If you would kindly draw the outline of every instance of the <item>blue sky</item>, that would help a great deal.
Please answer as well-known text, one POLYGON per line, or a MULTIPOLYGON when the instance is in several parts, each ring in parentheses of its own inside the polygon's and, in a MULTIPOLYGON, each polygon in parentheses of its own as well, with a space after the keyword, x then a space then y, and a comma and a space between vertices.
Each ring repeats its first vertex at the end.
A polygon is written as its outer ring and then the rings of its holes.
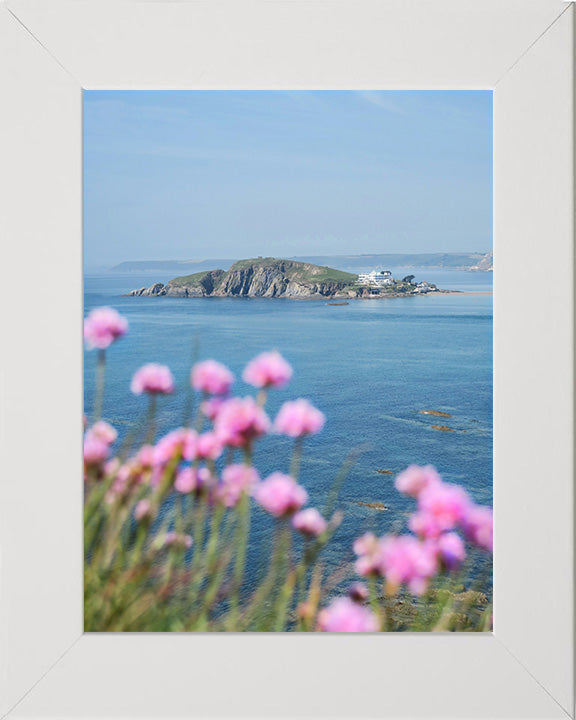
POLYGON ((85 267, 107 267, 125 260, 157 260, 401 252, 486 252, 492 248, 492 92, 485 91, 86 91, 84 116, 85 228, 85 267))

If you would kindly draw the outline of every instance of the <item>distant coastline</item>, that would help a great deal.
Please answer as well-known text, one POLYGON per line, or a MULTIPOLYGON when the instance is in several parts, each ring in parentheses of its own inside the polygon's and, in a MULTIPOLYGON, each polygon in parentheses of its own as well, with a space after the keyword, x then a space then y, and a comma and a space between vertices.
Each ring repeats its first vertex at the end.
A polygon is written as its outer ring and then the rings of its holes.
MULTIPOLYGON (((296 256, 284 259, 291 261, 328 267, 355 274, 377 267, 392 267, 455 270, 478 272, 493 272, 493 253, 409 253, 405 254, 397 253, 346 255, 338 255, 296 256)), ((176 275, 185 275, 220 268, 227 272, 238 259, 208 259, 159 261, 154 260, 140 261, 126 261, 109 268, 107 272, 118 274, 143 273, 167 273, 172 272, 176 275)))

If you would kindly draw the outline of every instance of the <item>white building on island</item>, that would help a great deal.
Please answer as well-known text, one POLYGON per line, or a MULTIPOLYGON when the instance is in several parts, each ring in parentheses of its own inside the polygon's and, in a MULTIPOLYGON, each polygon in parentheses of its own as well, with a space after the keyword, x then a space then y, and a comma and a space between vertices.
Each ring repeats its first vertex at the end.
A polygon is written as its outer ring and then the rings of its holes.
POLYGON ((387 270, 374 270, 367 273, 360 273, 358 276, 358 284, 373 287, 383 287, 394 283, 392 276, 391 271, 387 270))

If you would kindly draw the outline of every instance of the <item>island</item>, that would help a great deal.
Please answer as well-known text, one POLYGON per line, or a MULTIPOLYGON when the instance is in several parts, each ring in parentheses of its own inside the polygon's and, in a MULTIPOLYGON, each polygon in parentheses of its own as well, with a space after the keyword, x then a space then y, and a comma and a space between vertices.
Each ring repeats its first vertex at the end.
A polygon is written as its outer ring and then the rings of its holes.
POLYGON ((133 297, 160 297, 164 296, 186 298, 219 297, 304 298, 368 298, 399 297, 437 292, 444 292, 428 282, 414 282, 414 276, 410 275, 400 280, 392 279, 390 271, 375 271, 358 275, 311 263, 266 257, 236 261, 227 272, 221 269, 207 270, 189 275, 174 278, 165 284, 158 282, 150 286, 132 290, 127 295, 133 297))

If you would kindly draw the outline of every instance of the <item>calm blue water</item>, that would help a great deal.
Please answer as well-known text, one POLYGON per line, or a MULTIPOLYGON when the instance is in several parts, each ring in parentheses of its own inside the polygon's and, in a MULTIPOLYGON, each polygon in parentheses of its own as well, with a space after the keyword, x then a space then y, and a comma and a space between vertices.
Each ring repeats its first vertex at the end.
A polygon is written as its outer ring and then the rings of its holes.
MULTIPOLYGON (((182 391, 160 403, 160 432, 167 431, 181 422, 190 367, 196 345, 201 358, 213 357, 229 365, 239 378, 245 363, 262 350, 277 348, 293 366, 296 374, 289 388, 272 394, 268 408, 272 416, 285 399, 307 396, 328 416, 324 432, 307 443, 301 478, 315 504, 321 505, 336 473, 349 452, 362 445, 363 451, 342 488, 339 502, 346 516, 329 557, 333 566, 351 556, 351 540, 367 529, 381 532, 401 526, 413 504, 393 490, 393 476, 377 473, 377 468, 397 472, 410 463, 433 463, 447 480, 463 484, 478 502, 492 503, 492 295, 435 296, 382 300, 356 300, 345 306, 328 306, 325 300, 126 298, 120 294, 167 277, 130 274, 85 277, 85 313, 102 304, 113 306, 130 320, 130 333, 108 353, 107 386, 103 416, 125 432, 145 410, 145 400, 129 393, 129 382, 134 371, 147 361, 169 364, 182 391), (384 502, 390 510, 383 513, 354 503, 384 502), (420 409, 450 412, 451 418, 437 418, 420 414, 420 409), (431 425, 448 425, 456 432, 440 432, 431 425)), ((394 268, 395 277, 410 273, 443 287, 469 291, 492 291, 492 274, 394 268)), ((272 436, 261 443, 254 459, 262 475, 275 470, 288 471, 290 443, 272 436)), ((93 401, 94 353, 85 353, 85 408, 89 417, 93 401)), ((254 548, 269 545, 269 522, 259 513, 254 522, 254 548)), ((250 390, 239 381, 237 390, 243 394, 250 390)))

